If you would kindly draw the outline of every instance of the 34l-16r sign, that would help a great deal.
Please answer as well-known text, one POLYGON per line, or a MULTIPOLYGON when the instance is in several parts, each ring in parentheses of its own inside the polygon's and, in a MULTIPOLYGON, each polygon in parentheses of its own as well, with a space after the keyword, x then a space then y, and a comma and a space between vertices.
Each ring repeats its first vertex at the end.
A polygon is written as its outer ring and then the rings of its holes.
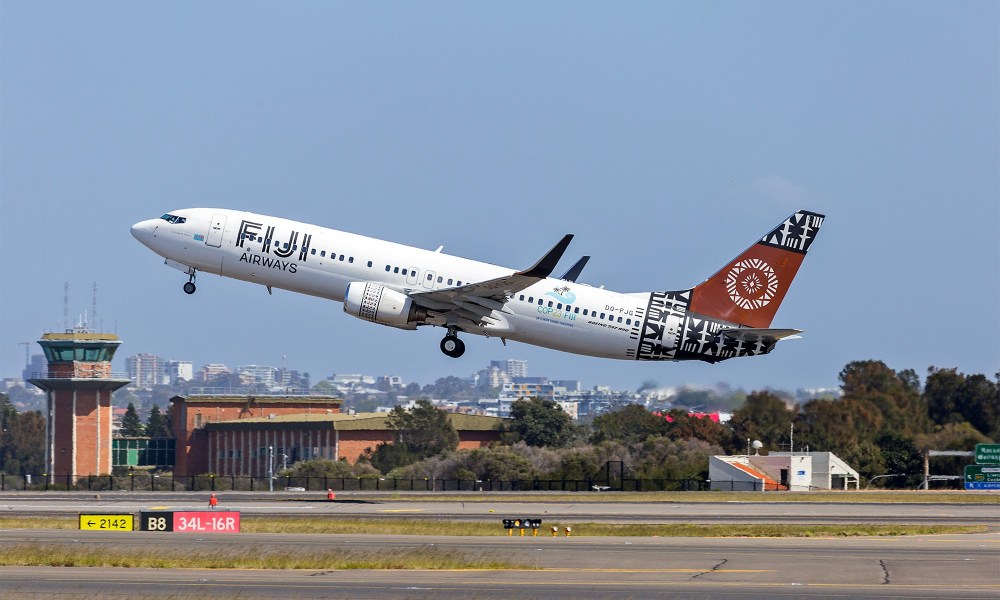
POLYGON ((140 513, 140 530, 145 531, 216 533, 240 533, 240 513, 236 511, 156 511, 140 513))

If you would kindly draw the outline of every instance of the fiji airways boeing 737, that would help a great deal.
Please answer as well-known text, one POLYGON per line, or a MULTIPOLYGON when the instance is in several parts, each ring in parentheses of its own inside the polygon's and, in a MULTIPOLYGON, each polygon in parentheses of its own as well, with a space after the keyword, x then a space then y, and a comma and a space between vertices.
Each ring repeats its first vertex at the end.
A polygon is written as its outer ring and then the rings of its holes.
POLYGON ((575 282, 587 256, 558 278, 550 276, 573 238, 567 234, 531 268, 515 270, 432 251, 289 220, 228 209, 194 208, 178 210, 133 225, 132 235, 189 277, 183 291, 194 294, 196 272, 201 271, 300 293, 342 302, 345 313, 361 319, 405 330, 430 325, 447 328, 439 347, 447 356, 459 358, 465 351, 459 332, 517 341, 582 355, 631 360, 700 360, 712 363, 735 357, 768 354, 779 340, 801 332, 794 329, 771 329, 771 322, 825 217, 808 211, 797 211, 706 281, 688 290, 620 293, 575 282))

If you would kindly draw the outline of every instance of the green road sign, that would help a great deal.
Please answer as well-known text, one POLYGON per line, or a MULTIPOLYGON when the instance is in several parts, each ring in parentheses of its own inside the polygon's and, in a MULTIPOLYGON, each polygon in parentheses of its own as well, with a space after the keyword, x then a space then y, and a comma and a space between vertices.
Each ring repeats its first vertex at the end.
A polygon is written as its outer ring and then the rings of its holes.
POLYGON ((981 443, 975 445, 975 460, 977 464, 1000 464, 1000 444, 985 444, 981 443))
POLYGON ((1000 489, 1000 466, 968 465, 965 468, 964 486, 966 490, 977 489, 1000 489))

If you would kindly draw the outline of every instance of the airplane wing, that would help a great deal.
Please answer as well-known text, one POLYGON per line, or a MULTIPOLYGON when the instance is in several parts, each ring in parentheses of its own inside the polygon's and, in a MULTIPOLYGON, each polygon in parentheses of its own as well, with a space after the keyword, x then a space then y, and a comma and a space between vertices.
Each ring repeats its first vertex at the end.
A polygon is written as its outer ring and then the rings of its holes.
POLYGON ((559 278, 571 282, 576 282, 577 279, 586 265, 590 258, 590 256, 583 256, 569 269, 559 278))
POLYGON ((549 276, 564 253, 573 237, 573 234, 567 234, 532 267, 506 276, 480 282, 466 284, 462 286, 423 292, 411 292, 410 297, 418 304, 447 318, 451 321, 467 321, 474 326, 478 326, 485 321, 498 320, 491 317, 494 311, 503 312, 504 304, 516 293, 549 276))
POLYGON ((773 342, 782 339, 796 337, 802 330, 790 329, 775 329, 753 328, 733 328, 731 329, 723 329, 720 333, 725 336, 730 338, 747 342, 755 342, 761 340, 773 342))

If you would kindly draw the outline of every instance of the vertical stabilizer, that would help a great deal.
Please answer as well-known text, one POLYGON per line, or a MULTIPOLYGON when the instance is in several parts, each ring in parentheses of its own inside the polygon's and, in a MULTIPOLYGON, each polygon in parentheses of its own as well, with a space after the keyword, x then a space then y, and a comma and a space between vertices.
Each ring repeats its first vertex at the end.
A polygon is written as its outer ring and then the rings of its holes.
POLYGON ((769 326, 795 275, 824 220, 824 215, 806 211, 800 211, 795 213, 711 277, 694 288, 690 308, 695 313, 750 327, 765 328, 769 326))

